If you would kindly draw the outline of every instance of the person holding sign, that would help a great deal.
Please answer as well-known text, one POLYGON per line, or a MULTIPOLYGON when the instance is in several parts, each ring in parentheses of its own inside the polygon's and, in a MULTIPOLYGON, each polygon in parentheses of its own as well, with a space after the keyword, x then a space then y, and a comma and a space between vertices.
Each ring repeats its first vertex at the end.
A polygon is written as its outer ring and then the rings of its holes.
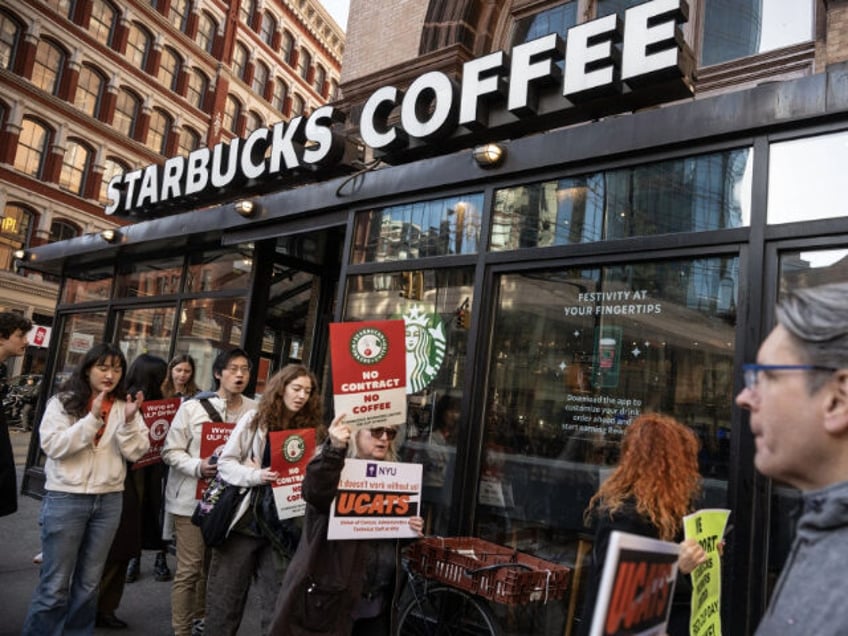
MULTIPOLYGON (((683 518, 689 512, 700 491, 701 479, 698 464, 699 440, 690 429, 670 417, 654 413, 642 414, 631 422, 622 441, 620 463, 591 499, 584 516, 587 525, 596 524, 592 566, 589 575, 583 615, 579 632, 581 636, 589 633, 605 557, 611 533, 616 530, 666 541, 679 541, 682 536, 683 518)), ((688 636, 691 587, 680 575, 676 586, 667 630, 668 636, 688 636)), ((706 552, 693 540, 682 541, 678 564, 679 573, 686 576, 707 559, 706 552)))
POLYGON ((149 448, 149 434, 139 410, 144 394, 129 395, 125 389, 127 363, 120 347, 104 342, 91 348, 57 394, 47 404, 39 429, 41 446, 47 458, 45 464, 46 486, 40 517, 43 558, 40 576, 23 629, 23 634, 35 636, 66 633, 92 633, 95 625, 98 588, 109 550, 120 520, 127 461, 138 460, 149 448))
POLYGON ((213 374, 217 389, 212 397, 201 399, 190 399, 182 403, 171 424, 163 450, 163 461, 171 467, 166 488, 166 511, 173 516, 176 541, 176 569, 172 590, 172 626, 176 636, 191 636, 193 623, 199 625, 205 616, 206 574, 206 548, 200 529, 190 521, 197 503, 198 479, 214 477, 217 471, 217 455, 201 457, 201 440, 204 424, 212 420, 207 405, 217 413, 217 419, 222 422, 235 422, 256 405, 255 401, 242 395, 249 380, 251 367, 245 350, 235 348, 218 355, 213 365, 213 374))
MULTIPOLYGON (((331 423, 328 438, 308 465, 303 483, 303 496, 307 505, 302 538, 285 576, 277 603, 276 613, 269 633, 275 636, 314 634, 366 636, 393 633, 390 629, 400 554, 400 539, 352 540, 328 540, 327 535, 332 506, 339 489, 339 482, 346 457, 382 462, 394 460, 397 456, 394 443, 398 433, 397 427, 351 428, 345 421, 345 414, 340 414, 331 423)), ((420 516, 409 517, 408 525, 416 534, 421 535, 424 521, 420 516)))
POLYGON ((848 606, 845 602, 845 564, 848 551, 848 311, 848 283, 837 283, 788 292, 777 308, 777 324, 759 348, 756 364, 744 365, 745 388, 736 397, 737 405, 750 412, 750 427, 755 443, 754 463, 759 472, 803 491, 803 511, 797 524, 797 533, 767 609, 756 632, 758 636, 805 634, 820 636, 844 635, 848 629, 848 606))
POLYGON ((255 577, 260 599, 262 634, 267 634, 283 574, 297 546, 300 534, 300 522, 289 518, 280 521, 271 487, 282 477, 272 466, 272 455, 280 453, 286 442, 276 441, 274 433, 280 431, 294 431, 299 441, 311 436, 312 442, 299 448, 301 454, 314 454, 315 429, 324 429, 322 406, 315 375, 303 365, 289 364, 273 375, 269 381, 258 408, 247 412, 238 422, 219 459, 218 469, 229 485, 250 487, 251 491, 243 498, 224 543, 212 549, 207 586, 207 610, 205 627, 208 633, 218 635, 236 635, 241 621, 247 596, 245 592, 255 577))

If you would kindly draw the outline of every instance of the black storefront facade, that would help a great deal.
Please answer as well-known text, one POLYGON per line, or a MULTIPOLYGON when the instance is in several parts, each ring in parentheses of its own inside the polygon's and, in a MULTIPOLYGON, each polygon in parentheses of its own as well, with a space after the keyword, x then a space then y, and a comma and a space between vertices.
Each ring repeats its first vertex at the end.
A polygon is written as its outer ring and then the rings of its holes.
MULTIPOLYGON (((702 440, 703 506, 731 508, 734 531, 725 557, 723 608, 725 633, 752 633, 791 541, 794 492, 757 476, 752 465, 753 445, 745 415, 731 403, 742 383, 741 364, 753 361, 781 290, 848 276, 848 222, 835 167, 848 159, 848 65, 824 73, 504 140, 481 132, 476 142, 497 142, 505 152, 499 164, 481 168, 470 146, 360 173, 243 197, 254 205, 250 211, 229 192, 227 201, 126 225, 110 242, 95 234, 37 248, 25 265, 63 277, 46 377, 55 388, 90 344, 105 339, 120 343, 130 359, 145 351, 167 358, 186 351, 196 358, 202 387, 211 381, 211 362, 220 349, 243 345, 254 359, 257 393, 270 373, 289 361, 303 361, 318 372, 324 391, 329 383, 327 328, 329 322, 403 317, 407 325, 407 360, 412 388, 403 457, 425 463, 426 519, 431 533, 472 534, 575 566, 587 547, 581 516, 590 496, 614 463, 621 434, 634 415, 653 410, 668 412, 695 429, 702 440)), ((570 633, 580 605, 580 588, 562 604, 538 613, 528 633, 570 633)), ((39 494, 43 459, 32 446, 24 483, 25 493, 39 494)))

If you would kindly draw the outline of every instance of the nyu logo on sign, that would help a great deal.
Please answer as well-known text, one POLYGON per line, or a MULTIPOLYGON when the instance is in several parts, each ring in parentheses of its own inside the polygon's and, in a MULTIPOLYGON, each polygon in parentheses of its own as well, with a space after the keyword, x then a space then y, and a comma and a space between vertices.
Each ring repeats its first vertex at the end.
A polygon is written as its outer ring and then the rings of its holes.
POLYGON ((368 463, 366 466, 366 477, 375 478, 379 475, 384 475, 397 476, 397 468, 394 466, 381 466, 376 463, 368 463))
POLYGON ((366 477, 370 477, 372 478, 377 476, 377 463, 368 463, 366 466, 366 477))

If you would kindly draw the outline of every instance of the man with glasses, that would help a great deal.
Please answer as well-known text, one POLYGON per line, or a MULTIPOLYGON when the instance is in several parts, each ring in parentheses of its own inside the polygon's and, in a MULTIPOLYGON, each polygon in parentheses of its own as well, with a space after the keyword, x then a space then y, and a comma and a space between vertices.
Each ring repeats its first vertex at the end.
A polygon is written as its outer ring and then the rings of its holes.
POLYGON ((789 556, 773 592, 770 604, 756 632, 758 636, 797 634, 834 635, 847 633, 848 605, 845 601, 845 565, 848 554, 848 282, 798 290, 788 294, 777 308, 777 325, 760 346, 756 364, 744 366, 745 387, 736 399, 737 405, 750 411, 750 425, 755 441, 755 467, 763 474, 802 490, 804 509, 789 556))

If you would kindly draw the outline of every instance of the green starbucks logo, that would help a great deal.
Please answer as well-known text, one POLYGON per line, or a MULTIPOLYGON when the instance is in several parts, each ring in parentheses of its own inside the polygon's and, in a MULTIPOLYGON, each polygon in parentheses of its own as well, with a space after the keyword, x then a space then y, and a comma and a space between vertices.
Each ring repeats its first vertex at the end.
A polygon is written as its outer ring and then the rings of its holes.
POLYGON ((437 313, 425 313, 419 305, 414 305, 403 316, 405 323, 405 339, 407 378, 406 390, 408 394, 416 393, 424 389, 435 379, 443 363, 446 350, 446 338, 444 330, 444 324, 437 313))
POLYGON ((302 459, 306 451, 306 443, 303 437, 294 433, 286 439, 281 449, 283 458, 290 463, 297 463, 302 459))
POLYGON ((368 327, 359 330, 354 333, 350 342, 350 352, 354 359, 361 364, 372 365, 377 363, 384 359, 388 351, 388 341, 384 333, 377 329, 372 327, 368 327))

